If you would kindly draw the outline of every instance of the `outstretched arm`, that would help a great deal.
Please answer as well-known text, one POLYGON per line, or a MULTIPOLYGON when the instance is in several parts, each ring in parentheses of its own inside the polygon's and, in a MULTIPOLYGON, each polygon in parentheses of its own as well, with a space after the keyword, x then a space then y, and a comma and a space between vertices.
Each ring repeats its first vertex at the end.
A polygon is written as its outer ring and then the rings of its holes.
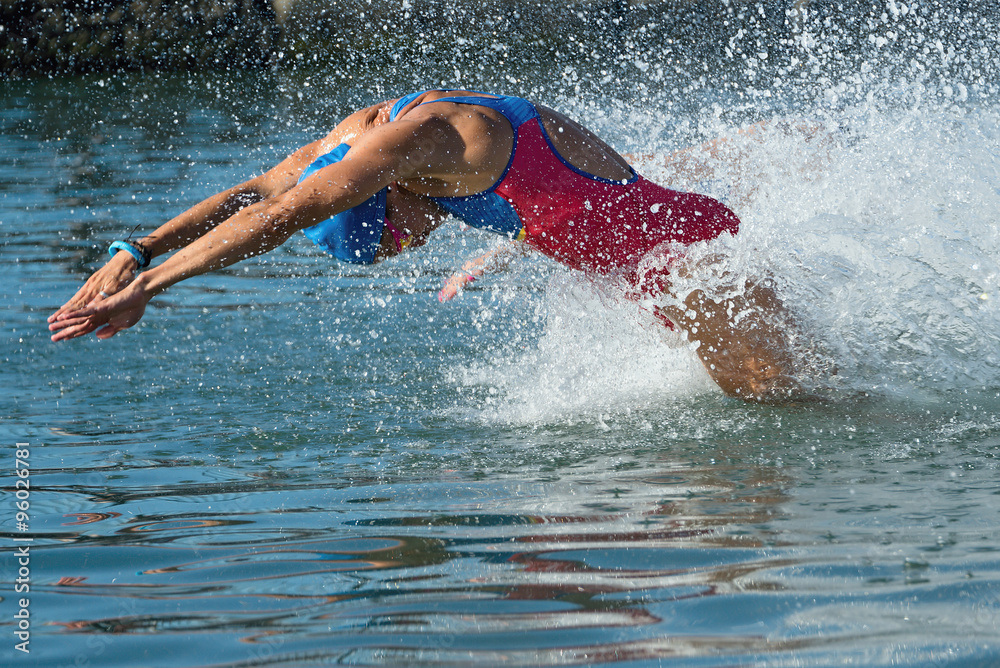
POLYGON ((207 199, 163 225, 150 235, 138 241, 148 249, 154 258, 187 245, 246 207, 286 193, 296 186, 301 175, 307 166, 321 155, 332 150, 342 143, 354 144, 389 103, 384 103, 357 111, 341 121, 333 131, 324 138, 306 145, 296 151, 265 173, 207 199))
MULTIPOLYGON (((136 240, 137 244, 149 251, 151 257, 156 257, 181 247, 200 237, 245 207, 285 192, 294 185, 305 166, 316 156, 320 142, 315 142, 297 151, 266 173, 207 198, 161 226, 146 237, 136 240)), ((48 318, 49 324, 62 319, 69 313, 117 293, 133 281, 139 269, 138 263, 128 252, 120 251, 94 273, 70 300, 48 318)))
MULTIPOLYGON (((244 208, 285 193, 295 186, 304 169, 321 154, 331 150, 341 143, 353 143, 387 107, 392 101, 357 111, 346 118, 324 139, 310 143, 296 151, 265 173, 207 198, 164 224, 148 235, 133 242, 149 251, 151 259, 182 247, 199 238, 244 208)), ((93 274, 71 299, 48 318, 49 323, 64 319, 67 314, 115 294, 131 283, 138 272, 138 262, 127 252, 120 251, 93 274)))
MULTIPOLYGON (((179 250, 161 264, 141 274, 122 290, 102 300, 93 301, 85 308, 64 310, 49 323, 53 341, 75 338, 104 327, 98 334, 98 338, 107 338, 139 321, 149 300, 175 283, 200 274, 220 269, 251 257, 265 253, 281 245, 296 231, 359 204, 385 185, 377 181, 362 190, 341 188, 329 192, 323 189, 319 180, 329 171, 344 172, 343 163, 338 163, 322 170, 285 194, 244 208, 179 250)), ((335 182, 353 182, 345 175, 337 173, 325 175, 335 182)))
POLYGON ((394 181, 421 175, 421 169, 446 171, 455 152, 446 128, 433 118, 422 124, 393 123, 378 127, 361 137, 342 161, 326 166, 286 192, 244 208, 185 246, 160 265, 140 275, 124 289, 106 299, 93 301, 82 308, 66 310, 49 323, 55 342, 98 331, 98 338, 107 338, 139 321, 150 298, 180 281, 270 251, 283 243, 295 232, 360 204, 394 181), (428 132, 443 132, 442 150, 419 163, 408 158, 421 148, 428 132))
POLYGON ((509 241, 498 246, 484 254, 468 261, 463 265, 461 271, 455 273, 449 277, 438 294, 439 301, 444 302, 450 300, 459 294, 470 283, 480 278, 487 273, 494 273, 504 271, 515 258, 525 255, 528 248, 525 244, 514 241, 509 241))

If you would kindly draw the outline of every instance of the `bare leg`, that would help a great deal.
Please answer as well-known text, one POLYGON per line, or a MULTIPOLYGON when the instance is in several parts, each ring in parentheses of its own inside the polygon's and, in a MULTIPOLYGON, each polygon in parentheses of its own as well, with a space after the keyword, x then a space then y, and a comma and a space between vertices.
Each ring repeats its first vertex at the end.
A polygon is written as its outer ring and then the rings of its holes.
POLYGON ((693 291, 684 302, 684 307, 659 307, 660 311, 688 333, 689 338, 699 343, 697 352, 709 374, 726 394, 750 401, 778 402, 791 400, 802 391, 793 374, 793 361, 788 338, 788 330, 781 326, 781 320, 787 321, 787 314, 781 302, 772 289, 758 284, 748 284, 745 293, 736 297, 717 302, 700 290, 693 291))

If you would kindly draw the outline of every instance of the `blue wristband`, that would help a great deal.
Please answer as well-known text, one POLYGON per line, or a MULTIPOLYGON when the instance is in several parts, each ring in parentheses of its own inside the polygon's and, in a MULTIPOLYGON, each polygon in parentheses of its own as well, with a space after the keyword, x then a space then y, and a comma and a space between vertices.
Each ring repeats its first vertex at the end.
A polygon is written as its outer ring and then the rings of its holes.
POLYGON ((150 262, 148 254, 143 253, 140 249, 125 241, 114 241, 109 248, 109 254, 112 256, 116 255, 118 251, 126 251, 135 259, 140 269, 148 266, 150 262))

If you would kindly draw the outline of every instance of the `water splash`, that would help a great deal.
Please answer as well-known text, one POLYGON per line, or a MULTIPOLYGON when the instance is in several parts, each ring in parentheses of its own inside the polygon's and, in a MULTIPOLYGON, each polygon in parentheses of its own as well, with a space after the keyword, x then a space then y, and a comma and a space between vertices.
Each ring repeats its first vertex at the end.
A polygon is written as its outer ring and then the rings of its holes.
POLYGON ((536 423, 571 418, 581 414, 640 410, 661 404, 665 398, 687 397, 713 391, 713 384, 688 344, 678 333, 667 330, 648 313, 616 292, 577 274, 560 271, 549 280, 539 307, 545 314, 543 333, 535 346, 514 357, 490 356, 486 362, 464 368, 457 375, 458 382, 467 385, 487 385, 490 389, 480 417, 489 421, 536 423))
MULTIPOLYGON (((744 223, 740 235, 690 247, 686 253, 695 265, 712 258, 688 280, 675 276, 675 290, 682 295, 695 287, 722 292, 765 277, 773 282, 801 331, 801 381, 834 397, 864 393, 921 397, 943 392, 998 387, 1000 364, 1000 235, 996 218, 1000 205, 1000 128, 996 109, 922 107, 891 110, 858 107, 827 115, 821 130, 788 131, 800 122, 771 124, 751 137, 734 137, 715 165, 718 178, 701 189, 732 200, 744 223)), ((488 386, 491 397, 483 408, 488 419, 536 422, 582 414, 621 412, 714 391, 687 341, 655 324, 647 312, 598 284, 561 272, 551 278, 539 307, 544 326, 536 346, 511 359, 499 356, 459 373, 459 383, 488 386)), ((650 176, 675 187, 699 188, 698 184, 684 183, 654 161, 645 167, 650 176)))
POLYGON ((831 152, 829 167, 818 181, 804 183, 780 178, 761 183, 761 193, 745 215, 750 224, 746 242, 762 245, 770 271, 781 278, 788 304, 808 323, 809 332, 837 361, 843 386, 855 390, 911 394, 997 385, 1000 344, 997 309, 1000 249, 996 212, 1000 203, 1000 141, 996 110, 922 109, 884 112, 865 110, 844 119, 854 138, 831 152))

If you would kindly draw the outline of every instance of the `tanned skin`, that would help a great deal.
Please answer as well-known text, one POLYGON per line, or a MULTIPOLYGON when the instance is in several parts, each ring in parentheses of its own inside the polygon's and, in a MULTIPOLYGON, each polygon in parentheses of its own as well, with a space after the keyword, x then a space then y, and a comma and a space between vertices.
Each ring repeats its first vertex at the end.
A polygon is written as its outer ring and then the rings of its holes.
MULTIPOLYGON (((266 173, 205 199, 138 241, 155 257, 176 251, 162 263, 139 274, 136 260, 128 252, 119 252, 48 319, 53 341, 63 341, 94 333, 104 340, 139 322, 150 299, 176 283, 273 250, 299 231, 358 205, 389 186, 388 219, 414 239, 412 246, 421 245, 446 217, 428 197, 472 195, 487 190, 503 175, 513 148, 514 132, 506 118, 495 109, 449 102, 421 104, 463 92, 427 91, 408 105, 392 123, 388 119, 395 99, 353 113, 322 139, 302 147, 266 173), (352 146, 342 161, 324 167, 299 183, 298 178, 310 163, 344 142, 352 146)), ((725 393, 751 400, 772 400, 792 387, 791 365, 780 331, 742 328, 727 315, 732 309, 693 294, 685 303, 688 308, 664 313, 700 343, 698 352, 710 373, 725 393)), ((626 160, 585 128, 549 108, 538 107, 544 125, 558 152, 576 168, 607 179, 627 179, 633 174, 626 160)), ((748 291, 739 306, 764 314, 782 308, 772 292, 748 291)), ((385 229, 376 261, 398 253, 390 232, 385 229)))

